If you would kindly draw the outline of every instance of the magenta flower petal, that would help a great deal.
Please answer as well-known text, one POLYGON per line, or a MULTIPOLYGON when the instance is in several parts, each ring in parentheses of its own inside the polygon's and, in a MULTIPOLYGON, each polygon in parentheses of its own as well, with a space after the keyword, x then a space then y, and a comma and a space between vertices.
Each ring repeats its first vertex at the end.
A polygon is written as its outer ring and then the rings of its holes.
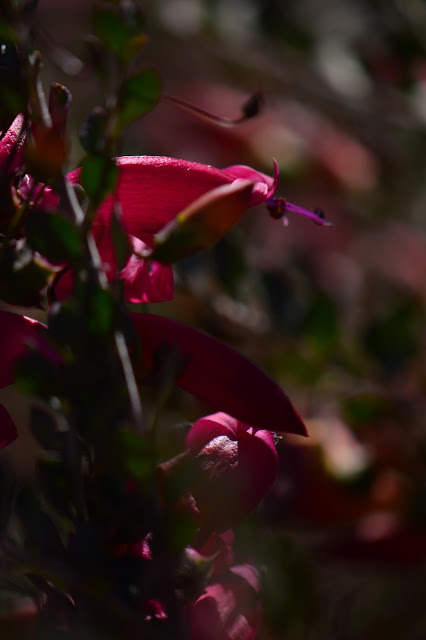
POLYGON ((58 358, 51 347, 49 346, 45 330, 45 325, 31 318, 6 311, 0 311, 0 352, 1 356, 0 377, 0 388, 7 386, 13 383, 14 379, 13 371, 17 361, 27 353, 29 346, 33 346, 41 351, 42 353, 56 361, 58 358))
MULTIPOLYGON (((129 234, 138 237, 145 233, 155 234, 197 198, 218 186, 233 182, 233 179, 227 176, 220 170, 210 166, 167 157, 153 156, 124 156, 116 159, 120 171, 118 187, 116 196, 122 207, 124 227, 129 234)), ((110 225, 113 199, 110 195, 99 208, 95 225, 110 225)), ((79 169, 66 176, 73 182, 79 182, 79 169)))
POLYGON ((124 282, 124 291, 126 301, 133 303, 150 302, 159 302, 171 300, 174 296, 174 285, 173 270, 171 266, 162 264, 156 261, 149 261, 139 257, 148 249, 148 245, 138 238, 130 238, 135 253, 131 256, 126 265, 120 273, 120 277, 124 282))
POLYGON ((25 139, 23 132, 24 117, 23 114, 18 114, 9 128, 0 139, 0 172, 9 160, 10 154, 14 154, 8 167, 8 172, 12 172, 17 168, 18 168, 22 160, 22 150, 25 139))
POLYGON ((237 439, 239 421, 227 414, 222 412, 217 413, 197 420, 187 434, 185 442, 187 448, 194 452, 198 452, 210 441, 220 435, 224 435, 233 440, 237 439))
POLYGON ((173 270, 170 265, 165 265, 155 261, 150 262, 133 255, 121 273, 120 278, 124 280, 125 300, 131 303, 154 302, 161 302, 173 299, 174 295, 174 289, 173 270))
MULTIPOLYGON (((116 196, 120 202, 123 213, 123 224, 129 234, 140 238, 143 233, 156 233, 199 197, 220 186, 231 183, 240 178, 251 180, 254 185, 249 207, 266 200, 273 179, 248 167, 231 167, 221 170, 211 166, 179 159, 157 156, 124 156, 116 159, 120 171, 118 188, 116 196)), ((108 197, 99 209, 95 225, 109 225, 111 220, 113 197, 108 197)), ((68 174, 68 179, 78 183, 80 170, 78 169, 68 174)))
POLYGON ((220 530, 224 530, 253 510, 269 491, 276 478, 278 470, 278 457, 272 433, 267 430, 257 430, 223 413, 218 413, 196 420, 187 435, 186 446, 199 458, 201 475, 192 489, 202 524, 220 530))
POLYGON ((6 446, 12 442, 17 438, 17 431, 14 423, 10 415, 3 405, 0 404, 0 449, 6 446))
POLYGON ((225 412, 258 429, 265 429, 307 435, 306 428, 287 396, 273 380, 252 362, 227 345, 201 331, 164 317, 146 314, 131 314, 132 321, 142 343, 142 359, 152 366, 155 353, 164 345, 177 348, 180 356, 185 362, 182 372, 176 379, 176 385, 193 394, 212 407, 225 412))
MULTIPOLYGON (((144 242, 136 238, 128 237, 135 251, 119 274, 116 273, 116 260, 113 245, 109 232, 106 228, 104 235, 98 234, 98 238, 95 237, 107 279, 111 282, 117 277, 124 282, 124 296, 126 301, 132 303, 163 302, 174 298, 174 285, 173 270, 171 266, 161 264, 156 261, 148 261, 138 256, 148 247, 144 242)), ((52 288, 53 297, 57 300, 63 300, 70 296, 74 289, 74 273, 69 269, 64 269, 55 279, 52 288)))
POLYGON ((216 581, 206 587, 204 592, 189 609, 190 630, 191 640, 255 640, 261 614, 261 605, 258 593, 258 585, 259 581, 256 569, 250 565, 246 567, 239 566, 215 577, 216 581), (247 573, 250 569, 252 574, 250 580, 247 580, 247 573), (257 581, 256 589, 251 585, 257 581))
POLYGON ((279 172, 277 163, 274 160, 274 177, 271 177, 261 172, 255 170, 248 166, 242 165, 233 165, 222 170, 226 175, 234 179, 243 179, 252 181, 254 183, 250 205, 252 206, 260 204, 266 201, 267 198, 273 195, 278 185, 279 172))

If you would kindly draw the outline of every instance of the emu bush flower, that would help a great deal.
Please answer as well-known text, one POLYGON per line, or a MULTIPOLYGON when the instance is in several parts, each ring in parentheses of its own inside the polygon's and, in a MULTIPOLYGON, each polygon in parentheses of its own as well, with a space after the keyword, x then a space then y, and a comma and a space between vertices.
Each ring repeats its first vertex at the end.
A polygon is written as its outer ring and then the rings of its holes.
MULTIPOLYGON (((234 224, 248 206, 260 203, 270 195, 274 179, 249 169, 250 179, 245 178, 242 170, 243 183, 241 196, 236 198, 234 184, 239 178, 211 166, 172 158, 152 156, 126 156, 115 159, 119 170, 118 187, 115 194, 107 197, 98 210, 92 228, 93 234, 102 258, 109 279, 113 279, 116 272, 116 259, 111 231, 114 199, 118 199, 122 212, 122 224, 135 251, 120 275, 124 281, 126 299, 131 302, 165 301, 173 298, 173 274, 170 266, 153 261, 149 266, 141 256, 144 248, 147 255, 155 242, 155 235, 187 210, 201 198, 200 208, 208 206, 207 236, 212 235, 218 239, 234 224)), ((72 274, 66 271, 56 282, 55 295, 63 299, 72 289, 72 274)), ((66 176, 72 183, 79 183, 81 170, 77 169, 66 176)), ((44 199, 44 205, 55 205, 49 192, 44 199)))
MULTIPOLYGON (((169 265, 156 262, 171 262, 202 248, 207 248, 216 242, 231 229, 247 208, 264 203, 273 217, 285 217, 287 211, 298 213, 312 219, 320 224, 326 224, 321 214, 305 210, 274 196, 278 183, 278 166, 274 163, 274 177, 269 176, 244 165, 231 166, 221 170, 211 166, 174 158, 155 156, 125 156, 115 159, 119 170, 118 186, 116 192, 106 198, 99 208, 93 223, 92 230, 109 278, 113 278, 116 272, 116 257, 111 232, 114 201, 118 200, 122 211, 122 223, 135 252, 119 276, 124 280, 126 300, 133 302, 140 302, 168 300, 173 297, 173 274, 169 265), (147 267, 143 257, 152 257, 151 267, 147 267), (138 241, 146 244, 145 251, 135 245, 138 241)), ((65 297, 72 287, 69 271, 57 281, 55 292, 59 297, 65 297)), ((81 169, 77 169, 66 176, 70 182, 76 183, 80 182, 81 169)), ((50 193, 44 199, 45 204, 53 204, 50 193)))
POLYGON ((192 490, 202 523, 220 530, 225 529, 250 512, 262 499, 272 486, 278 471, 278 458, 273 435, 269 430, 259 430, 224 413, 218 413, 198 419, 193 425, 187 435, 186 446, 200 461, 201 475, 192 490))
MULTIPOLYGON (((114 197, 118 199, 121 205, 123 214, 123 225, 128 234, 145 240, 147 236, 156 234, 182 211, 199 198, 219 187, 233 183, 237 179, 249 180, 252 184, 251 192, 248 198, 247 207, 260 204, 272 195, 277 185, 274 179, 249 167, 237 166, 221 170, 209 165, 173 158, 157 156, 124 156, 115 159, 119 170, 118 188, 115 196, 109 196, 99 208, 94 224, 94 228, 101 226, 110 228, 114 197)), ((68 174, 67 178, 72 182, 79 182, 80 168, 68 174)))

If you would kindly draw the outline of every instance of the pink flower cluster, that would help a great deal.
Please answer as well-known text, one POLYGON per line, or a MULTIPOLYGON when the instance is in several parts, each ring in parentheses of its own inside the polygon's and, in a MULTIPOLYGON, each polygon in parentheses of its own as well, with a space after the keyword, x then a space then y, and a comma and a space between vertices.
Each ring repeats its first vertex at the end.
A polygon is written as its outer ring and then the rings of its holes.
MULTIPOLYGON (((191 636, 196 640, 252 640, 255 636, 260 614, 258 574, 251 564, 234 565, 231 526, 254 509, 270 489, 277 475, 278 461, 273 432, 289 432, 306 436, 304 424, 286 395, 274 381, 250 361, 228 346, 203 332, 161 316, 132 313, 131 318, 135 331, 141 337, 140 362, 152 367, 160 349, 165 346, 175 350, 184 365, 175 381, 177 386, 193 394, 217 412, 196 421, 187 434, 186 446, 190 456, 200 465, 200 480, 191 490, 199 529, 205 542, 188 549, 188 553, 215 559, 211 576, 203 591, 189 608, 188 614, 191 636)), ((118 158, 119 178, 117 191, 102 203, 91 228, 108 280, 123 279, 127 302, 167 301, 173 297, 173 270, 169 264, 147 259, 159 233, 176 221, 196 217, 198 212, 207 210, 213 222, 215 238, 224 234, 238 219, 246 208, 265 202, 273 217, 284 217, 287 211, 296 211, 323 224, 320 213, 307 212, 274 195, 278 182, 277 168, 273 178, 245 166, 234 166, 221 170, 205 165, 172 158, 143 156, 118 158), (118 272, 111 230, 114 200, 121 205, 123 226, 135 251, 126 265, 118 272)), ((2 356, 0 388, 13 383, 16 363, 31 349, 39 351, 60 369, 61 361, 50 342, 48 328, 30 318, 0 310, 0 348, 2 356)), ((18 116, 0 142, 0 165, 12 170, 19 164, 22 150, 22 117, 18 116), (8 162, 11 148, 15 151, 13 161, 8 162)), ((0 448, 12 442, 17 434, 12 420, 4 408, 0 406, 0 448)), ((73 289, 73 274, 67 267, 55 280, 55 294, 59 299, 69 296, 73 289)), ((46 188, 39 202, 39 206, 55 208, 58 197, 46 188)), ((166 616, 159 603, 151 603, 149 616, 166 616)), ((24 178, 16 193, 23 198, 28 187, 28 178, 24 178)), ((80 171, 76 170, 66 176, 71 183, 79 182, 80 171)), ((148 552, 141 542, 140 555, 147 557, 148 552)))

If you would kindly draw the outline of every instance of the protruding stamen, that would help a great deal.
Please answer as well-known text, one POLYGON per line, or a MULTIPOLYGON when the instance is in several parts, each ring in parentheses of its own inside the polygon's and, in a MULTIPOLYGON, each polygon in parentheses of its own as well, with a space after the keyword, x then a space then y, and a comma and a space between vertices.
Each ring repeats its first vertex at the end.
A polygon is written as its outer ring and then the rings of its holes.
POLYGON ((333 226, 332 223, 326 220, 324 212, 320 209, 316 208, 312 211, 289 202, 286 198, 271 196, 266 201, 267 208, 271 216, 275 219, 283 219, 284 226, 288 225, 287 213, 293 213, 307 218, 321 226, 333 226))
POLYGON ((212 121, 223 126, 233 126, 238 125, 254 117, 259 113, 263 100, 263 94, 259 89, 241 106, 241 115, 235 119, 231 118, 219 116, 186 101, 175 97, 164 94, 160 97, 164 101, 174 105, 197 116, 207 120, 212 121))

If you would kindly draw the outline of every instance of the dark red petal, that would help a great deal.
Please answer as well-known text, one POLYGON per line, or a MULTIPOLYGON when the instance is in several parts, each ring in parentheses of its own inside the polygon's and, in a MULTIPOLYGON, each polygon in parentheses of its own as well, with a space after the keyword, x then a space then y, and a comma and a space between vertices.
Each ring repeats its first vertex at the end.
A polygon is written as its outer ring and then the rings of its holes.
MULTIPOLYGON (((208 165, 172 158, 156 156, 124 156, 115 159, 120 170, 117 196, 122 208, 122 219, 125 230, 131 235, 139 237, 144 233, 156 233, 196 199, 216 187, 233 182, 233 178, 228 176, 220 170, 208 165)), ((113 199, 110 195, 99 208, 95 225, 110 225, 113 199)), ((80 170, 76 169, 67 176, 70 181, 78 183, 80 170)))
POLYGON ((181 374, 176 378, 176 385, 198 397, 202 401, 216 409, 227 413, 241 421, 259 429, 307 435, 305 425, 287 396, 273 380, 252 362, 227 345, 201 331, 164 317, 146 314, 131 314, 134 326, 141 339, 142 345, 141 356, 144 361, 152 365, 155 353, 164 345, 178 348, 180 357, 184 359, 186 363, 181 374))

